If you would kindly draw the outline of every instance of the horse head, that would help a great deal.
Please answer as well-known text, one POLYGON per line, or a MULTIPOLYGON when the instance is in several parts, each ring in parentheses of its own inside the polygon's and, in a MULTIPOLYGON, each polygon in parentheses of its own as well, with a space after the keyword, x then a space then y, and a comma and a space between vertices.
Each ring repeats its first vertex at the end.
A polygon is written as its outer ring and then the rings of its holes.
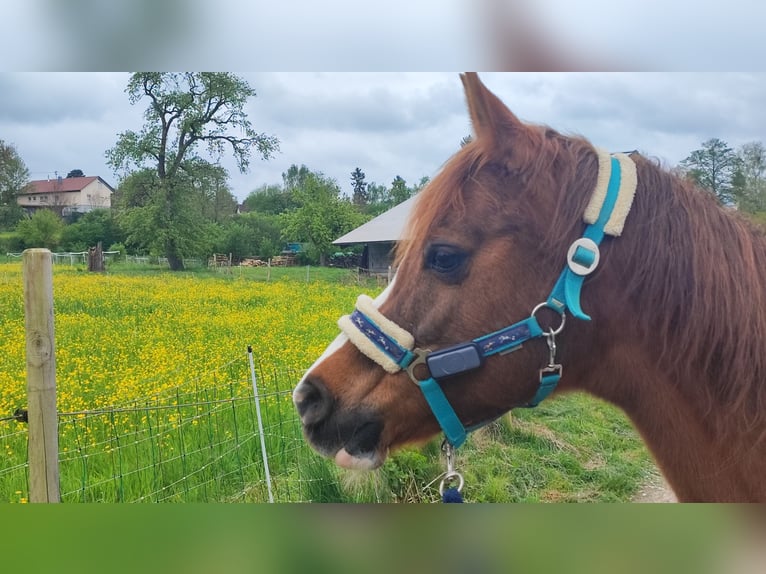
MULTIPOLYGON (((474 139, 454 155, 417 198, 406 239, 398 251, 396 280, 374 301, 361 301, 355 319, 363 318, 414 353, 409 363, 424 363, 425 353, 443 350, 513 324, 546 299, 570 242, 576 237, 584 203, 595 184, 599 161, 595 149, 582 139, 565 137, 546 127, 524 124, 473 74, 461 75, 474 131, 474 139)), ((428 379, 432 364, 410 364, 409 373, 375 350, 375 342, 362 342, 348 317, 343 333, 309 370, 293 394, 308 440, 318 451, 345 467, 374 468, 382 463, 390 449, 427 440, 439 432, 440 425, 418 382, 428 379)), ((543 336, 486 359, 469 346, 442 361, 442 372, 456 361, 481 362, 481 368, 451 375, 438 388, 466 429, 491 420, 513 408, 528 404, 540 388, 540 368, 552 354, 543 336)), ((556 329, 564 318, 546 305, 535 315, 533 329, 548 333, 556 329)), ((578 335, 578 346, 587 345, 587 327, 578 335)))

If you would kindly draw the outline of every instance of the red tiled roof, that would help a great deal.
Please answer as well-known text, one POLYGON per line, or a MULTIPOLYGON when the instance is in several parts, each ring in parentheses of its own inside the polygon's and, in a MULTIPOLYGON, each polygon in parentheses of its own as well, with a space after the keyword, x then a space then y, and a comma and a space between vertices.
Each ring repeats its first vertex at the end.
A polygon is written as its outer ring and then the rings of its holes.
POLYGON ((78 177, 31 181, 28 193, 34 194, 39 193, 74 192, 80 191, 89 184, 96 180, 101 180, 110 190, 114 191, 107 183, 98 176, 90 176, 88 177, 78 177))

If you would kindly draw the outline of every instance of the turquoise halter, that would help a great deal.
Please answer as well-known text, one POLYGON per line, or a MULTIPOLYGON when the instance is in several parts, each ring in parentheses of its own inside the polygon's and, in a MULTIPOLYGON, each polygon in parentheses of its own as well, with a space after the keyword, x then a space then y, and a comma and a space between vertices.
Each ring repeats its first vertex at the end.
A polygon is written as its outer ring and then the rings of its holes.
MULTIPOLYGON (((545 337, 549 348, 549 363, 539 371, 539 384, 535 395, 525 407, 535 407, 553 392, 562 377, 562 365, 555 362, 556 348, 555 337, 563 331, 567 311, 580 320, 591 320, 580 307, 580 296, 585 277, 595 270, 599 261, 599 246, 619 198, 622 180, 621 164, 616 157, 610 157, 611 169, 605 196, 596 221, 587 225, 582 237, 574 242, 568 250, 567 263, 546 301, 537 305, 528 317, 505 328, 466 342, 433 352, 414 348, 414 342, 402 344, 400 333, 404 330, 387 319, 378 311, 365 305, 365 311, 358 309, 338 322, 342 329, 362 352, 391 372, 406 370, 413 382, 418 385, 442 429, 449 444, 456 448, 463 444, 469 432, 488 423, 465 428, 444 394, 439 381, 480 368, 488 357, 508 353, 519 348, 527 341, 545 337), (536 317, 537 311, 547 308, 559 314, 561 321, 557 328, 544 331, 536 317), (428 376, 422 380, 414 372, 421 364, 428 370, 428 376)), ((634 180, 629 202, 635 189, 634 180)), ((404 332, 409 342, 412 336, 404 332)))

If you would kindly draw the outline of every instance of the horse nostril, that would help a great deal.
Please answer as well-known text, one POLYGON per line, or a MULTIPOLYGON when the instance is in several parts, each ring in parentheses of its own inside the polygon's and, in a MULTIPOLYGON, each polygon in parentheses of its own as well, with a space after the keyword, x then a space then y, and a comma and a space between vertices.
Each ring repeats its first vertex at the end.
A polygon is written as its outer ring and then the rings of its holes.
POLYGON ((316 378, 307 378, 297 387, 294 393, 294 402, 302 422, 304 425, 315 424, 320 422, 330 414, 334 402, 332 397, 327 389, 320 379, 316 378))

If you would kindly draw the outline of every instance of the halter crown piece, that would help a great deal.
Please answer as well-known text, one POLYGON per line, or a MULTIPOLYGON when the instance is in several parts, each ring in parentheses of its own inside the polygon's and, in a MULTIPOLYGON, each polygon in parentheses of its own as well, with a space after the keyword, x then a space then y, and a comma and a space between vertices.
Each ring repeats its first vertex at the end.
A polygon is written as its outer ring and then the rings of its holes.
POLYGON ((580 307, 580 294, 585 278, 595 270, 599 262, 599 246, 605 235, 620 236, 634 197, 637 184, 636 166, 628 156, 597 150, 599 163, 597 184, 583 217, 587 225, 581 238, 575 241, 568 250, 567 263, 546 301, 537 305, 528 317, 510 326, 467 342, 433 352, 415 348, 414 336, 384 316, 367 295, 359 295, 354 313, 341 317, 337 324, 360 351, 391 374, 406 370, 415 384, 420 388, 451 446, 457 449, 465 440, 468 432, 487 423, 465 429, 444 393, 438 381, 482 367, 486 358, 515 350, 528 340, 545 337, 549 348, 549 362, 540 370, 538 390, 526 407, 535 407, 553 391, 561 378, 562 366, 555 363, 556 348, 555 337, 563 330, 566 312, 581 320, 591 320, 580 307), (545 333, 534 316, 544 306, 560 314, 561 324, 545 333), (415 376, 415 367, 420 365, 427 367, 428 376, 422 380, 415 376))

